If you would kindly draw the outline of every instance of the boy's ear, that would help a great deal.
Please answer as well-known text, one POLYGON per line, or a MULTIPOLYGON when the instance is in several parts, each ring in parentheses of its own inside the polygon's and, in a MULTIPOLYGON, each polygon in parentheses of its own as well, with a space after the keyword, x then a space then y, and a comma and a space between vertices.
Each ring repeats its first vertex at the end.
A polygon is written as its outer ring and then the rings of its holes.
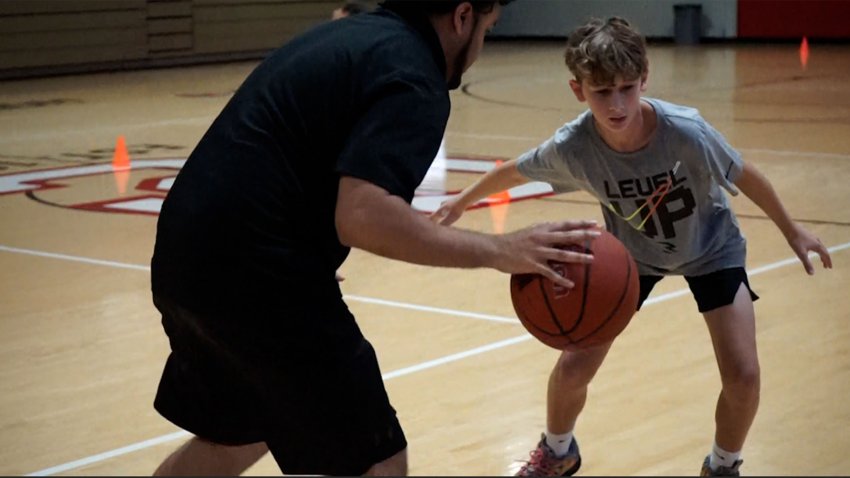
POLYGON ((585 98, 581 88, 581 83, 574 79, 570 79, 569 82, 570 87, 579 102, 584 102, 585 98))
POLYGON ((641 93, 646 91, 648 86, 647 82, 648 78, 648 73, 649 72, 645 73, 641 79, 640 88, 641 93))

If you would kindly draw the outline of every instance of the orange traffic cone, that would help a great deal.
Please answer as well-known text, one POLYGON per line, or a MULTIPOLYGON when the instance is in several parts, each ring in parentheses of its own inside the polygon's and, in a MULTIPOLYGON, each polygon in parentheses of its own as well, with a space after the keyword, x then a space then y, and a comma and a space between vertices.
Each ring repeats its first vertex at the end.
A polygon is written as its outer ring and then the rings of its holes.
POLYGON ((800 50, 800 60, 802 69, 805 69, 807 65, 809 57, 809 46, 808 42, 807 37, 804 36, 801 43, 800 50))
MULTIPOLYGON (((503 233, 507 214, 511 196, 508 190, 493 194, 487 197, 493 225, 493 231, 498 234, 503 233)), ((498 167, 502 164, 502 160, 496 160, 496 167, 498 167)))
POLYGON ((119 135, 116 141, 116 145, 113 157, 113 161, 112 164, 114 169, 130 169, 130 159, 125 140, 124 135, 119 135))
POLYGON ((120 135, 117 139, 112 163, 113 171, 115 177, 117 190, 121 196, 125 194, 131 168, 130 159, 124 136, 120 135))

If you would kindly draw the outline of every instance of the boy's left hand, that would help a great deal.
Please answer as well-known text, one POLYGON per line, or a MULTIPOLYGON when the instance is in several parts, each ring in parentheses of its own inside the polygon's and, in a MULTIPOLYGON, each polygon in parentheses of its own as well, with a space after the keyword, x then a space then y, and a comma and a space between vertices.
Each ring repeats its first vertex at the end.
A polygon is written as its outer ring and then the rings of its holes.
POLYGON ((795 224, 795 232, 792 237, 788 237, 788 242, 791 247, 802 263, 807 273, 812 276, 815 272, 814 267, 808 255, 810 251, 817 253, 820 257, 824 268, 832 268, 832 264, 830 255, 827 249, 818 238, 801 226, 795 224))

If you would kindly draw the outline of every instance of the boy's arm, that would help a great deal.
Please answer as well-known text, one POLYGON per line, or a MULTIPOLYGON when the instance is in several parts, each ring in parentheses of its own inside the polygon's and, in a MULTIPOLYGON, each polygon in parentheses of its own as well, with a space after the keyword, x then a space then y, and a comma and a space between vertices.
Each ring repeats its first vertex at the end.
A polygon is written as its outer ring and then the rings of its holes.
POLYGON ((832 267, 830 255, 826 248, 816 236, 791 219, 778 196, 767 178, 752 165, 744 163, 743 170, 740 176, 735 182, 736 186, 761 209, 765 212, 781 231, 792 249, 803 264, 808 274, 814 274, 814 269, 808 257, 810 251, 816 252, 820 257, 824 267, 828 269, 832 267))
POLYGON ((440 208, 430 216, 432 220, 443 225, 449 225, 457 221, 466 209, 481 199, 530 181, 518 171, 516 158, 497 166, 485 174, 477 181, 452 198, 443 203, 440 208))

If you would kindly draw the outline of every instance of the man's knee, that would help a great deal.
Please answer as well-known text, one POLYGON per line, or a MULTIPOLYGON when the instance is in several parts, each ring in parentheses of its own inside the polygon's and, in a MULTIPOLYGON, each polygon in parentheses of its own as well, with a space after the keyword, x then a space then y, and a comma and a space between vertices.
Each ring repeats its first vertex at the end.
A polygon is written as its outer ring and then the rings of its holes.
POLYGON ((372 466, 365 474, 367 476, 406 476, 408 472, 407 451, 406 448, 391 457, 383 461, 372 466))

